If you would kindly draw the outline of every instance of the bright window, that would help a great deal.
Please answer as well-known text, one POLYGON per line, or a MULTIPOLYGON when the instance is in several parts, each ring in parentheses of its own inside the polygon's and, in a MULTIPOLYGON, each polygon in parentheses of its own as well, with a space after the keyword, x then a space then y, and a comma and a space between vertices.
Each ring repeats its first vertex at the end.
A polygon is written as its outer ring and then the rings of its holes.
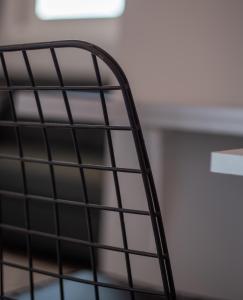
POLYGON ((72 19, 100 18, 112 18, 119 17, 124 12, 125 6, 125 0, 36 0, 36 7, 35 5, 36 14, 39 18, 43 20, 72 19))

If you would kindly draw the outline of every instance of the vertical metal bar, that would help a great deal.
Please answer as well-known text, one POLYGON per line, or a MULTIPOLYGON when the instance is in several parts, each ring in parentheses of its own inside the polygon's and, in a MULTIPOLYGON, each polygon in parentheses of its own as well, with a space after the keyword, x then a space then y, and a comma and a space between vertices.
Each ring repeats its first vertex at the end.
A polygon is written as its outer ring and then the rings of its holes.
MULTIPOLYGON (((0 230, 0 297, 3 297, 4 295, 4 274, 3 269, 4 267, 2 263, 3 259, 3 240, 2 227, 0 230)), ((2 223, 2 196, 0 196, 0 223, 2 223)))
MULTIPOLYGON (((28 192, 26 170, 25 165, 23 160, 19 163, 21 164, 21 168, 23 183, 23 191, 25 196, 24 200, 25 216, 25 225, 28 230, 30 229, 30 219, 29 204, 29 200, 27 196, 28 192)), ((32 270, 33 264, 32 250, 31 243, 31 235, 28 234, 26 237, 27 243, 27 252, 28 258, 29 272, 30 292, 31 300, 34 300, 34 285, 33 274, 32 270)), ((22 159, 24 155, 23 153, 23 149, 21 137, 20 129, 17 125, 15 128, 15 132, 17 140, 18 150, 20 159, 21 157, 22 159)), ((11 85, 5 60, 4 55, 3 53, 0 53, 1 63, 2 63, 3 71, 7 86, 10 87, 11 85)), ((14 100, 12 91, 8 91, 9 96, 11 109, 14 122, 18 121, 14 103, 14 100)))
MULTIPOLYGON (((35 87, 35 82, 33 74, 27 53, 24 49, 22 52, 25 63, 32 87, 35 87)), ((63 275, 63 270, 61 250, 61 245, 60 240, 56 240, 57 259, 58 267, 58 271, 60 275, 63 275)), ((50 163, 52 160, 52 156, 50 144, 48 138, 47 129, 44 127, 42 127, 42 130, 46 147, 48 160, 50 163)), ((54 204, 54 208, 55 230, 57 235, 59 236, 60 234, 60 221, 59 214, 58 205, 55 201, 54 204)), ((52 164, 49 165, 49 166, 51 178, 53 198, 57 200, 57 190, 56 186, 54 168, 52 164)), ((45 120, 44 119, 43 111, 41 105, 38 91, 36 90, 35 89, 34 94, 37 106, 38 113, 40 118, 40 122, 43 124, 45 120)), ((59 277, 59 285, 61 300, 64 300, 64 292, 63 279, 59 277)))
MULTIPOLYGON (((111 163, 112 167, 116 168, 116 163, 113 144, 112 139, 111 133, 109 129, 107 129, 107 135, 109 151, 111 159, 111 163)), ((115 187, 118 205, 118 207, 122 209, 122 202, 120 188, 117 171, 113 171, 113 176, 115 187)), ((105 125, 110 125, 109 119, 106 102, 104 93, 101 89, 99 92, 100 96, 105 125)), ((124 216, 122 212, 119 213, 121 228, 122 236, 124 249, 128 249, 128 246, 126 230, 124 216)), ((125 257, 127 273, 129 287, 133 288, 133 281, 131 267, 130 258, 128 253, 125 253, 125 257)), ((100 72, 96 56, 92 53, 92 59, 95 71, 97 81, 99 86, 102 86, 102 81, 100 72)), ((135 295, 133 291, 131 291, 130 294, 132 300, 136 299, 135 298, 135 295)))
MULTIPOLYGON (((151 168, 134 102, 127 79, 121 68, 111 56, 101 49, 93 45, 83 42, 71 42, 58 42, 11 46, 12 47, 1 47, 0 56, 7 87, 9 88, 8 93, 14 122, 18 122, 15 108, 12 85, 10 81, 5 60, 3 54, 4 51, 22 51, 32 86, 35 87, 35 82, 26 51, 29 49, 50 49, 60 85, 63 87, 62 92, 70 124, 74 124, 67 94, 59 66, 58 60, 55 53, 55 47, 75 47, 86 50, 91 52, 94 67, 99 86, 102 86, 102 81, 96 55, 98 55, 110 68, 119 81, 127 111, 132 128, 133 137, 139 161, 148 204, 155 238, 161 273, 166 298, 170 300, 175 300, 176 296, 169 256, 159 205, 151 168)), ((119 214, 123 240, 124 250, 128 249, 125 222, 118 176, 117 170, 113 170, 113 175, 118 204, 120 210, 119 214)), ((30 215, 28 197, 28 191, 25 162, 21 159, 21 169, 23 181, 23 185, 25 212, 25 222, 26 230, 30 230, 30 215)), ((32 260, 31 237, 29 233, 26 237, 27 244, 28 266, 30 284, 31 300, 34 300, 34 290, 32 260)), ((96 300, 99 300, 99 293, 97 283, 97 271, 95 261, 95 255, 94 248, 91 244, 90 248, 92 269, 93 271, 95 294, 96 300)), ((62 276, 62 264, 60 240, 57 238, 57 250, 61 296, 62 300, 64 299, 62 276)), ((115 157, 112 140, 111 132, 108 127, 106 131, 107 135, 109 150, 111 157, 112 167, 116 167, 115 157)), ((21 134, 21 129, 17 123, 15 130, 16 138, 18 147, 19 157, 23 158, 23 150, 21 134)), ((71 131, 78 163, 82 165, 82 159, 79 150, 77 135, 75 130, 72 126, 71 131)), ((109 119, 104 91, 100 90, 100 96, 105 123, 109 126, 109 119)), ((129 287, 133 288, 133 282, 129 254, 125 251, 125 257, 129 287)), ((85 211, 89 240, 93 243, 92 225, 90 211, 86 206, 85 211)), ((85 204, 89 202, 85 177, 83 169, 79 168, 83 188, 85 204)), ((58 204, 55 202, 54 211, 55 223, 57 235, 60 234, 60 226, 58 204)), ((39 97, 38 91, 36 88, 34 93, 41 122, 45 122, 39 97)), ((48 138, 47 130, 45 127, 43 133, 47 149, 48 161, 51 162, 52 158, 51 149, 48 138)), ((55 179, 54 167, 51 163, 50 169, 54 199, 57 195, 55 179)), ((0 287, 1 296, 4 297, 2 264, 1 263, 0 277, 1 289, 0 287)), ((136 288, 129 294, 134 300, 136 288)), ((4 245, 0 244, 0 256, 2 256, 3 246, 4 245)))
MULTIPOLYGON (((51 53, 55 68, 58 77, 59 83, 61 87, 65 87, 62 74, 60 68, 56 54, 55 49, 51 47, 51 53)), ((94 242, 92 227, 91 216, 90 211, 88 207, 85 207, 85 212, 86 220, 88 231, 88 237, 90 242, 94 242)), ((73 140, 76 156, 79 164, 82 164, 82 158, 79 150, 78 141, 76 133, 75 128, 72 127, 71 130, 72 140, 73 140)), ((73 118, 68 98, 67 94, 68 93, 64 90, 63 89, 62 94, 68 117, 69 122, 72 126, 74 123, 73 118)), ((95 253, 94 248, 90 245, 90 250, 91 264, 94 281, 97 282, 98 278, 97 275, 97 271, 95 253)), ((87 187, 84 171, 82 168, 79 168, 79 171, 83 188, 84 198, 85 203, 88 204, 89 202, 88 196, 87 187)), ((99 289, 97 285, 94 285, 95 297, 96 300, 99 300, 99 289)))
POLYGON ((138 123, 140 129, 137 133, 141 143, 142 151, 144 158, 145 167, 149 170, 148 175, 148 180, 150 185, 152 198, 153 199, 154 207, 156 212, 155 219, 157 222, 158 228, 158 232, 160 239, 163 252, 166 256, 166 258, 164 261, 168 280, 170 289, 171 297, 173 300, 176 299, 176 295, 171 266, 170 261, 168 248, 163 224, 162 219, 159 203, 155 186, 151 168, 148 156, 146 149, 144 140, 136 111, 135 107, 135 105, 133 109, 134 111, 135 117, 137 120, 137 125, 138 123))
POLYGON ((166 295, 168 299, 172 300, 176 300, 176 295, 169 255, 165 234, 156 190, 154 182, 147 152, 142 132, 141 127, 134 103, 132 95, 128 83, 126 83, 126 89, 122 90, 125 99, 129 99, 131 101, 125 101, 126 106, 129 117, 130 122, 133 129, 132 129, 136 149, 141 169, 143 172, 143 180, 150 212, 157 250, 159 258, 161 274, 166 295), (165 255, 165 258, 162 256, 165 255))

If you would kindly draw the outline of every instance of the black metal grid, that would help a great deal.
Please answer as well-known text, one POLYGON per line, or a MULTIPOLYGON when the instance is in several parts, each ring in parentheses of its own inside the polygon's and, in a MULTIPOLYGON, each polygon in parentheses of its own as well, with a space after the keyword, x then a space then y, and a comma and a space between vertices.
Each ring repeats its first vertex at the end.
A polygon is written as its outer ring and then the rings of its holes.
POLYGON ((94 286, 95 300, 99 299, 99 287, 103 287, 128 291, 131 299, 136 299, 138 293, 143 293, 147 295, 158 295, 170 300, 175 300, 176 298, 172 274, 160 210, 150 165, 138 117, 129 85, 124 73, 115 60, 103 50, 96 46, 85 42, 77 41, 60 41, 53 42, 5 46, 0 47, 0 58, 2 66, 5 84, 0 87, 0 91, 8 93, 12 115, 12 121, 0 120, 0 127, 14 127, 18 149, 18 155, 1 154, 0 159, 16 160, 20 162, 23 182, 23 193, 11 191, 0 190, 0 196, 17 197, 24 200, 25 216, 25 228, 1 223, 0 229, 20 233, 26 235, 28 266, 23 266, 3 259, 3 247, 1 241, 0 250, 1 299, 5 299, 3 266, 8 266, 27 271, 29 275, 30 299, 35 299, 34 291, 35 287, 33 276, 37 273, 49 276, 59 280, 60 300, 65 300, 63 280, 70 280, 94 286), (97 82, 95 86, 69 86, 65 85, 56 52, 57 48, 76 48, 90 53, 92 60, 97 82), (111 166, 103 166, 83 163, 78 144, 76 130, 81 128, 86 130, 93 129, 103 130, 107 133, 108 148, 111 160, 111 166), (91 91, 99 94, 105 124, 80 124, 74 121, 68 97, 68 91, 91 91), (74 242, 89 247, 93 280, 80 279, 64 274, 60 241, 74 242), (129 249, 127 238, 126 226, 124 217, 125 213, 150 216, 156 244, 157 253, 152 253, 141 250, 135 250, 129 249), (117 247, 95 242, 93 237, 90 210, 112 211, 119 215, 122 237, 123 247, 117 247), (89 203, 86 180, 84 170, 93 169, 112 173, 117 200, 117 207, 112 207, 89 203), (95 249, 104 249, 124 253, 128 286, 108 283, 98 281, 95 249), (158 259, 163 285, 163 292, 147 288, 142 289, 134 287, 130 258, 131 254, 158 259), (123 208, 121 193, 118 176, 119 172, 140 174, 144 185, 148 207, 148 211, 133 209, 123 208), (60 219, 58 207, 59 204, 81 207, 85 208, 85 215, 88 231, 88 241, 64 236, 60 233, 60 219), (65 199, 59 199, 57 193, 54 166, 66 166, 78 168, 84 195, 84 202, 78 202, 65 199), (37 269, 33 266, 32 243, 32 236, 46 237, 55 240, 56 246, 58 269, 58 274, 37 269), (27 52, 42 49, 49 50, 58 79, 59 85, 37 86, 27 52), (139 169, 118 167, 116 161, 111 131, 130 131, 132 134, 139 163, 139 169), (48 128, 66 128, 70 130, 76 154, 77 162, 60 161, 54 160, 47 132, 48 128), (52 197, 47 197, 29 194, 25 164, 29 162, 47 165, 50 173, 52 186, 52 197), (29 203, 31 199, 48 202, 53 204, 55 228, 55 233, 48 233, 31 229, 29 203), (64 101, 68 119, 68 123, 46 122, 40 99, 39 92, 45 90, 60 91, 64 101), (29 127, 40 128, 43 134, 47 155, 47 159, 25 157, 21 133, 21 127, 29 127), (130 124, 128 126, 120 125, 111 125, 107 107, 105 91, 121 90, 130 124), (14 100, 14 92, 19 91, 33 91, 38 111, 39 122, 18 120, 14 100), (30 84, 26 85, 15 85, 11 83, 5 56, 7 52, 18 52, 22 55, 27 71, 30 84), (102 60, 112 71, 119 84, 115 86, 103 85, 101 74, 97 58, 102 60))

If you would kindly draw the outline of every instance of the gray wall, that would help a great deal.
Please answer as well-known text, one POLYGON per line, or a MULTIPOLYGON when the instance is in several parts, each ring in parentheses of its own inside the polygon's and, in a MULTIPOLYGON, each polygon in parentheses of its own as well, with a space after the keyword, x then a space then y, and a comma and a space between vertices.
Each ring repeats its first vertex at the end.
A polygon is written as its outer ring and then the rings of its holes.
POLYGON ((176 286, 178 290, 222 299, 241 300, 243 296, 243 287, 242 283, 243 273, 243 220, 242 216, 243 208, 242 193, 243 177, 210 173, 210 152, 222 149, 243 148, 243 138, 226 136, 174 131, 166 133, 164 139, 165 146, 164 157, 165 168, 164 173, 164 212, 167 235, 175 278, 176 286))
POLYGON ((125 69, 132 84, 133 89, 137 102, 141 99, 149 101, 186 101, 194 103, 203 102, 212 103, 234 103, 243 102, 243 61, 242 57, 243 49, 243 0, 237 0, 151 0, 128 0, 126 12, 124 16, 122 40, 119 57, 125 69))
MULTIPOLYGON (((131 83, 136 101, 166 101, 220 104, 234 105, 243 103, 243 33, 243 0, 127 0, 127 8, 124 16, 116 20, 65 22, 65 29, 61 30, 58 22, 44 23, 30 17, 23 3, 30 4, 29 9, 33 8, 33 0, 6 0, 8 10, 2 21, 0 31, 1 43, 9 43, 58 39, 85 39, 103 46, 116 57, 124 68, 131 83)), ((165 203, 166 227, 177 288, 182 291, 234 300, 242 300, 243 292, 241 279, 243 275, 243 246, 242 221, 243 203, 241 197, 242 179, 238 177, 210 174, 209 169, 209 152, 213 150, 243 146, 238 138, 186 133, 180 134, 175 132, 168 134, 165 138, 166 151, 165 156, 165 203)))
MULTIPOLYGON (((205 0, 201 1, 187 0, 180 1, 168 0, 159 1, 133 0, 128 2, 123 30, 123 41, 119 56, 131 83, 136 101, 184 102, 195 104, 226 105, 243 105, 243 100, 243 0, 205 0)), ((243 274, 243 223, 242 219, 243 203, 241 198, 242 186, 242 179, 238 177, 210 173, 209 165, 210 151, 219 150, 243 146, 240 138, 192 133, 173 132, 165 136, 164 144, 165 148, 164 201, 166 218, 165 222, 177 289, 186 292, 225 299, 240 300, 243 296, 242 280, 243 274)))
POLYGON ((52 21, 44 22, 36 18, 34 14, 34 0, 3 0, 4 14, 1 18, 0 35, 1 44, 64 39, 76 39, 87 40, 105 48, 119 61, 125 70, 131 83, 136 100, 157 101, 185 101, 195 103, 241 103, 243 96, 243 61, 242 57, 243 49, 243 0, 154 0, 127 0, 126 10, 122 17, 111 20, 94 20, 52 21))

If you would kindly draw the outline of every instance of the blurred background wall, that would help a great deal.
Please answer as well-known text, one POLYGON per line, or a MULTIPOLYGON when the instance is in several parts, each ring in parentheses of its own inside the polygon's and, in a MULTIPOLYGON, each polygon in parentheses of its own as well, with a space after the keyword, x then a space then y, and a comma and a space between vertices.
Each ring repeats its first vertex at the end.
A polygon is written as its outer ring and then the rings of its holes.
POLYGON ((234 103, 242 100, 243 88, 241 83, 243 76, 243 60, 241 59, 243 44, 242 26, 243 20, 242 16, 243 4, 242 0, 207 0, 201 1, 185 0, 181 1, 169 0, 155 0, 151 2, 144 0, 127 0, 124 14, 117 19, 48 21, 38 20, 34 13, 34 0, 17 0, 2 0, 2 10, 0 34, 2 44, 33 41, 41 41, 65 39, 76 39, 87 40, 103 47, 119 60, 127 73, 137 100, 144 99, 154 101, 178 101, 205 102, 234 103))
MULTIPOLYGON (((127 0, 124 14, 117 19, 105 20, 40 21, 34 15, 34 0, 2 0, 0 27, 0 43, 5 44, 66 39, 78 39, 90 41, 104 48, 118 60, 127 74, 136 102, 144 101, 149 103, 160 102, 190 103, 194 105, 219 105, 234 106, 243 104, 243 33, 243 0, 184 0, 180 1, 170 0, 127 0)), ((168 132, 165 138, 165 186, 164 193, 166 226, 177 288, 182 291, 226 299, 241 299, 243 294, 241 279, 243 275, 243 222, 241 218, 243 203, 241 198, 242 180, 238 178, 209 174, 209 152, 215 149, 228 148, 242 145, 241 138, 221 135, 203 135, 192 133, 180 134, 176 132, 168 132)))
POLYGON ((142 99, 149 101, 172 101, 198 103, 236 103, 242 101, 243 91, 242 81, 243 77, 243 62, 242 58, 243 40, 242 30, 243 20, 242 16, 243 4, 242 0, 213 0, 197 1, 189 0, 177 1, 173 0, 151 1, 141 0, 128 1, 123 21, 123 26, 119 58, 129 77, 137 100, 142 99))

